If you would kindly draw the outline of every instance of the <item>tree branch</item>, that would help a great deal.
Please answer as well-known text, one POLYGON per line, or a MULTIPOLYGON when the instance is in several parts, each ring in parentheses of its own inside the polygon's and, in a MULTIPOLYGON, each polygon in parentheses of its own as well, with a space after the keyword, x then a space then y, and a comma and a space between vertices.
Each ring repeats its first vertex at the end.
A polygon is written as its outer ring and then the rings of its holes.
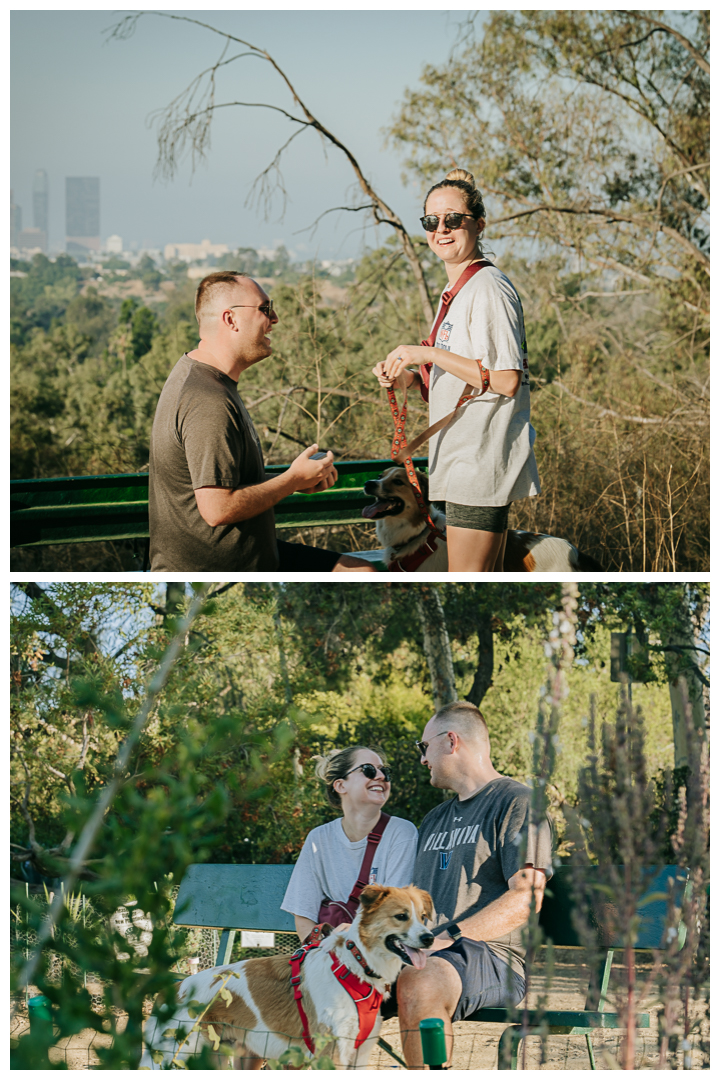
POLYGON ((373 204, 364 204, 364 205, 353 207, 342 206, 330 208, 319 215, 311 225, 304 228, 293 233, 293 235, 298 235, 304 232, 309 231, 314 229, 323 217, 332 212, 341 211, 355 212, 369 209, 373 209, 373 204))
POLYGON ((682 45, 697 64, 706 74, 710 75, 710 68, 709 63, 705 58, 685 36, 668 24, 653 18, 643 13, 635 11, 625 11, 621 13, 627 15, 639 21, 645 21, 657 29, 665 32, 671 35, 682 45))
MULTIPOLYGON (((623 421, 642 424, 657 425, 678 423, 687 424, 687 419, 677 420, 680 410, 675 411, 665 418, 628 416, 619 413, 614 410, 580 397, 568 389, 557 377, 550 385, 559 387, 561 391, 579 403, 597 410, 600 417, 608 415, 615 417, 623 421)), ((695 424, 702 425, 707 421, 699 420, 695 424)))
MULTIPOLYGON (((608 222, 626 223, 635 225, 648 226, 641 216, 618 213, 609 209, 561 207, 544 204, 492 221, 492 226, 541 212, 557 213, 581 216, 586 214, 605 217, 608 222)), ((695 259, 708 269, 710 265, 710 258, 690 241, 675 229, 662 222, 657 222, 656 228, 677 240, 695 259)))
POLYGON ((208 594, 207 599, 210 600, 235 587, 240 582, 232 582, 224 584, 208 594))
MULTIPOLYGON (((275 70, 291 94, 294 102, 304 115, 306 124, 312 127, 326 140, 342 152, 350 165, 361 189, 371 200, 376 218, 383 217, 399 234, 404 252, 412 270, 419 292, 424 315, 429 327, 432 323, 434 312, 426 280, 414 245, 401 220, 373 188, 350 149, 319 121, 300 97, 290 79, 268 51, 194 18, 159 11, 135 13, 125 17, 111 29, 110 37, 121 39, 128 37, 133 33, 142 15, 150 14, 198 25, 224 38, 227 43, 233 41, 251 50, 252 54, 265 59, 275 70)), ((178 101, 182 100, 182 94, 166 110, 167 120, 159 136, 161 158, 172 161, 176 152, 172 123, 178 101)), ((199 130, 193 137, 193 156, 204 157, 207 143, 207 128, 199 130)), ((211 103, 204 112, 211 114, 214 108, 214 73, 225 61, 223 53, 220 60, 210 71, 210 84, 207 94, 211 103)), ((177 128, 183 139, 190 121, 187 116, 177 128)), ((185 95, 189 93, 191 102, 201 77, 192 82, 185 95)), ((285 114, 296 123, 298 118, 285 114)))

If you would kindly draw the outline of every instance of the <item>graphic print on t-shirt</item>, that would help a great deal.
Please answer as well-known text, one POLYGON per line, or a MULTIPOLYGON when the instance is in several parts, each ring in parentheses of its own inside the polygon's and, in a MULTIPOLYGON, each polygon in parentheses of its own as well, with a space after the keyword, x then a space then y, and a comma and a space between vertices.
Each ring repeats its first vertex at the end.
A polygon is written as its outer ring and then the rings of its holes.
POLYGON ((436 347, 449 350, 449 341, 453 326, 447 319, 442 324, 438 332, 436 340, 436 347))
POLYGON ((476 824, 454 829, 449 832, 432 832, 422 847, 423 852, 430 850, 446 850, 451 851, 459 845, 476 843, 480 825, 476 824))

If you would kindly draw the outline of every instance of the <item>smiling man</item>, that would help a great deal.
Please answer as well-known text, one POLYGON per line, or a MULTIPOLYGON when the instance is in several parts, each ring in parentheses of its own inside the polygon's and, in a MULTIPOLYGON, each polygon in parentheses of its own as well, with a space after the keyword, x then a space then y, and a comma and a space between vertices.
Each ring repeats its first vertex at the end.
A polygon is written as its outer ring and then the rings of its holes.
POLYGON ((315 460, 316 443, 301 453, 281 475, 266 478, 259 438, 238 391, 238 381, 243 372, 272 354, 270 335, 279 318, 270 299, 256 282, 237 271, 220 271, 203 278, 197 290, 195 308, 201 339, 197 349, 183 355, 169 375, 158 401, 151 438, 149 475, 150 571, 374 571, 367 561, 321 549, 276 540, 273 506, 293 492, 316 493, 332 486, 337 478, 332 453, 315 460))
POLYGON ((533 824, 530 788, 500 773, 492 765, 488 732, 483 716, 473 704, 463 701, 443 706, 427 723, 418 747, 430 773, 430 785, 456 792, 454 799, 440 803, 422 821, 412 882, 431 893, 435 909, 434 945, 424 969, 404 968, 397 983, 397 1001, 406 1062, 410 1068, 421 1068, 423 1060, 418 1028, 419 1020, 437 1016, 445 1021, 449 1058, 451 1053, 452 1022, 467 1017, 479 1008, 519 1004, 525 993, 524 951, 520 932, 528 920, 533 892, 536 911, 540 908, 546 879, 552 875, 551 828, 546 817, 533 824))

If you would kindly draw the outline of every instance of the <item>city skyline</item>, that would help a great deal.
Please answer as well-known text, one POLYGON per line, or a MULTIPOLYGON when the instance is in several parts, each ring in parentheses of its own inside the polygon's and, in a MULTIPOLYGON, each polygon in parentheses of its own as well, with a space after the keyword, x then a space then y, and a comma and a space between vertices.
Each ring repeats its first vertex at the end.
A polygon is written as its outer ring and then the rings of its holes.
MULTIPOLYGON (((344 157, 309 131, 292 144, 283 170, 290 203, 284 220, 280 220, 281 200, 276 200, 269 220, 244 205, 253 181, 293 130, 285 119, 266 109, 229 109, 215 121, 208 161, 193 174, 186 160, 172 182, 153 182, 158 132, 146 123, 152 110, 166 106, 193 76, 217 61, 223 40, 197 27, 156 17, 142 18, 132 39, 108 42, 102 33, 121 17, 109 11, 12 11, 11 16, 12 149, 11 180, 16 202, 28 219, 35 171, 43 168, 48 175, 49 243, 51 250, 64 250, 65 177, 98 176, 103 194, 101 240, 118 233, 126 246, 163 249, 166 244, 211 242, 230 246, 275 247, 282 242, 298 258, 354 258, 364 245, 375 246, 390 237, 389 229, 364 227, 360 214, 332 213, 314 231, 305 231, 328 208, 350 204, 354 177, 344 157)), ((411 229, 422 208, 420 187, 403 183, 401 156, 383 146, 382 127, 389 124, 406 87, 417 84, 424 63, 445 61, 464 12, 283 11, 233 12, 187 13, 271 50, 320 120, 349 146, 379 191, 411 229)), ((218 100, 266 101, 291 110, 289 95, 267 66, 254 59, 251 66, 237 66, 219 85, 218 100)))

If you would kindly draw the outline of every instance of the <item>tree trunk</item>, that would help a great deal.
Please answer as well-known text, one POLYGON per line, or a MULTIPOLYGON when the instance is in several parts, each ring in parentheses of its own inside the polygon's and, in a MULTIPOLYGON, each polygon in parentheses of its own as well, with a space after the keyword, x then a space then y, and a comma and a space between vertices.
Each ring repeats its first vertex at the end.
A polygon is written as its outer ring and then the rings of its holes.
POLYGON ((494 640, 492 626, 492 617, 488 618, 477 624, 478 642, 478 662, 472 686, 466 697, 467 700, 479 707, 486 693, 492 685, 494 666, 494 640))
POLYGON ((424 651, 426 656, 432 687, 434 710, 442 706, 458 699, 454 677, 454 671, 444 613, 440 595, 436 586, 420 586, 417 601, 418 610, 423 632, 424 651))
POLYGON ((166 589, 165 614, 162 621, 166 622, 169 619, 176 618, 181 611, 186 593, 185 582, 167 582, 166 589))
POLYGON ((675 628, 667 643, 680 651, 666 653, 669 678, 669 687, 672 712, 675 753, 675 769, 689 764, 688 745, 688 727, 685 710, 690 707, 692 718, 691 729, 697 739, 703 741, 706 737, 706 716, 702 680, 699 676, 699 668, 692 614, 688 604, 678 605, 675 628))

